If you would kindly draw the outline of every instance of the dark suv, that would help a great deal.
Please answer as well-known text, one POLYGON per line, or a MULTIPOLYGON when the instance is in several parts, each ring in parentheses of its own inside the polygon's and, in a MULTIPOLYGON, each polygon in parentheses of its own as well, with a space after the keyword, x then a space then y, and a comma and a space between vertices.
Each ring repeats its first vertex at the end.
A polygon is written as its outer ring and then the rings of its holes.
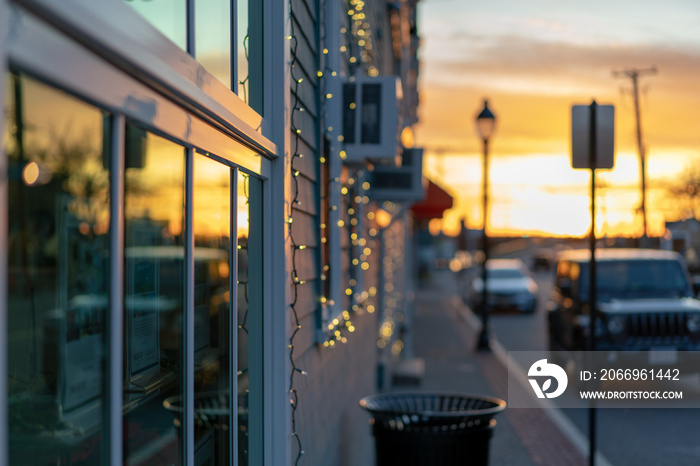
MULTIPOLYGON (((603 249, 596 252, 596 270, 598 319, 595 326, 596 349, 600 351, 673 349, 679 351, 700 349, 700 302, 694 296, 694 291, 684 262, 680 255, 671 251, 634 249, 603 249)), ((588 305, 590 250, 578 250, 564 252, 559 258, 555 284, 551 298, 547 305, 550 351, 575 351, 588 349, 590 315, 588 305)))

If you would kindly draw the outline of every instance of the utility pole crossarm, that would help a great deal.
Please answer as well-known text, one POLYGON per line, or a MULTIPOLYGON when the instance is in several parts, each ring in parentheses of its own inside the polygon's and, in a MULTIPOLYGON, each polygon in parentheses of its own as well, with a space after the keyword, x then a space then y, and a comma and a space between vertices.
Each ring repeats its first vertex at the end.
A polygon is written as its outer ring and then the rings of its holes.
POLYGON ((636 77, 644 75, 652 75, 657 74, 658 71, 655 65, 650 67, 642 69, 636 68, 626 68, 622 70, 613 70, 613 76, 618 77, 623 76, 636 79, 636 77))

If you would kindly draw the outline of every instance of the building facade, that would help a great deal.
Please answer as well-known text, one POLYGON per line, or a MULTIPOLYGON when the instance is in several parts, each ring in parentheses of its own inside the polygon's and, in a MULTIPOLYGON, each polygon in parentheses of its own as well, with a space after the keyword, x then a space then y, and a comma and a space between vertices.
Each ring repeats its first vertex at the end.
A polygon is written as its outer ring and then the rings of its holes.
POLYGON ((373 441, 358 399, 379 390, 392 362, 403 350, 399 329, 410 306, 410 204, 420 197, 423 176, 410 135, 418 118, 416 1, 273 0, 62 2, 43 0, 0 0, 0 59, 3 71, 0 168, 0 301, 2 324, 0 406, 0 464, 227 464, 371 464, 373 441))

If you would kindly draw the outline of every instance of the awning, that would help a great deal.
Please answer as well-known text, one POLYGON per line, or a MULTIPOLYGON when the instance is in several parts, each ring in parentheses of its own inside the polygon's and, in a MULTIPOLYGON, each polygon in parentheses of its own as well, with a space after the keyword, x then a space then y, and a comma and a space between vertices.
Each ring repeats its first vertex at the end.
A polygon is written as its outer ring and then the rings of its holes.
POLYGON ((428 183, 424 200, 413 205, 411 209, 416 220, 428 220, 438 218, 442 218, 444 211, 453 206, 453 198, 443 189, 428 179, 428 183))

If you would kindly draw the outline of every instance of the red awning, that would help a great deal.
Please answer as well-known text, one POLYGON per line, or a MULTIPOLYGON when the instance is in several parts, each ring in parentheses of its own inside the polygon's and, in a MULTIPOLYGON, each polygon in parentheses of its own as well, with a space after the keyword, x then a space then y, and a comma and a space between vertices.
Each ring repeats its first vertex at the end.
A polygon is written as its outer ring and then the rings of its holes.
POLYGON ((411 207, 415 219, 420 220, 428 220, 436 218, 442 218, 443 212, 453 206, 453 198, 443 189, 428 179, 428 183, 425 198, 420 202, 415 204, 411 207))

